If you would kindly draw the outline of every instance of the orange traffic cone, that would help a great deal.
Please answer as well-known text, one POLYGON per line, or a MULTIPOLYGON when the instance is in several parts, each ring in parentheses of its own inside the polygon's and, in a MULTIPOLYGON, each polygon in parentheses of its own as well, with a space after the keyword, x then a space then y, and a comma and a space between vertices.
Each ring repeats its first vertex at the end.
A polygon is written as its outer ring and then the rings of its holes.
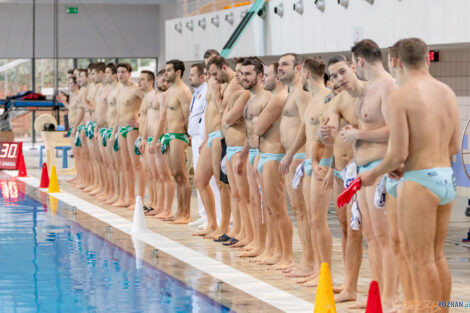
POLYGON ((18 166, 18 177, 27 177, 27 173, 23 155, 22 153, 19 157, 18 166))
POLYGON ((377 281, 372 281, 370 285, 368 297, 366 310, 365 313, 382 313, 382 309, 380 295, 378 283, 377 281))
POLYGON ((41 177, 40 184, 39 188, 48 188, 49 186, 49 179, 48 175, 47 164, 45 163, 43 163, 42 172, 41 177))

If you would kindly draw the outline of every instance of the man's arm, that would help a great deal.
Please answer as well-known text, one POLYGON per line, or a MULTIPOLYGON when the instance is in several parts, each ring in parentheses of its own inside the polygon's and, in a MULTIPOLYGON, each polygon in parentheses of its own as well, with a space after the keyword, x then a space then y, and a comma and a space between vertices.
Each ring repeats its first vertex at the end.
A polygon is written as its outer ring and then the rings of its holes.
POLYGON ((340 102, 341 95, 338 95, 331 100, 328 106, 328 110, 327 117, 322 124, 318 129, 317 134, 318 139, 326 146, 330 146, 334 144, 335 138, 338 132, 341 114, 340 115, 340 110, 341 100, 340 102))
POLYGON ((266 132, 279 117, 282 113, 285 100, 279 97, 267 97, 266 101, 268 102, 266 106, 259 115, 257 120, 254 126, 254 132, 256 136, 263 136, 266 132))
POLYGON ((192 96, 188 89, 188 92, 184 92, 184 91, 179 94, 179 100, 182 110, 184 121, 184 123, 187 130, 188 125, 188 121, 190 112, 190 107, 192 96))
POLYGON ((399 92, 395 92, 389 97, 389 101, 387 107, 387 115, 389 124, 390 134, 387 153, 381 163, 371 171, 363 173, 364 175, 359 175, 365 186, 372 184, 379 176, 394 170, 404 163, 408 157, 409 147, 409 131, 405 106, 399 92))
POLYGON ((388 142, 389 136, 389 129, 387 125, 376 129, 370 130, 358 129, 351 126, 350 127, 346 127, 341 131, 341 135, 342 135, 345 142, 355 142, 359 140, 370 142, 377 142, 379 143, 384 142, 388 142))
POLYGON ((250 97, 250 93, 247 91, 242 91, 234 93, 234 97, 236 97, 235 101, 234 99, 234 104, 232 108, 226 112, 224 112, 222 119, 222 124, 228 125, 232 125, 236 123, 242 118, 244 109, 246 104, 248 101, 250 97))

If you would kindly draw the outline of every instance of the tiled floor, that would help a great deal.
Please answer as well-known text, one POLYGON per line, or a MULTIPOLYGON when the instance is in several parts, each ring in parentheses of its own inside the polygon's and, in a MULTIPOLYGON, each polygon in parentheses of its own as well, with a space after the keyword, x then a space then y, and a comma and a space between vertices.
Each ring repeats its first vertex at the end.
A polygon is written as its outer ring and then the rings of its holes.
MULTIPOLYGON (((280 273, 268 271, 265 267, 252 264, 235 256, 233 249, 224 247, 216 243, 191 236, 195 229, 187 226, 178 226, 147 218, 147 225, 150 230, 237 270, 258 279, 307 302, 314 303, 315 289, 306 289, 299 287, 292 279, 287 279, 280 273)), ((238 312, 275 312, 274 307, 265 304, 233 287, 224 285, 222 292, 216 291, 216 279, 181 262, 177 263, 166 261, 164 254, 157 259, 152 256, 152 248, 147 245, 145 252, 145 259, 149 262, 158 262, 157 266, 172 275, 225 305, 231 305, 238 312)), ((452 275, 452 300, 466 302, 470 300, 470 244, 462 244, 461 240, 466 234, 470 225, 470 218, 465 216, 466 199, 458 197, 452 213, 447 243, 445 249, 452 275)), ((328 219, 334 237, 333 242, 333 265, 332 274, 335 286, 344 281, 344 266, 341 253, 341 243, 339 227, 335 214, 329 214, 328 219)), ((102 236, 108 236, 133 254, 134 248, 131 240, 121 238, 118 231, 107 235, 105 224, 81 214, 77 216, 79 222, 102 236)), ((367 249, 364 249, 364 256, 358 286, 360 300, 366 300, 368 287, 371 280, 367 255, 367 249)), ((67 177, 59 177, 60 185, 62 190, 98 206, 101 205, 90 197, 69 187, 64 181, 67 177)), ((133 212, 128 210, 103 206, 106 210, 132 222, 133 212)), ((294 229, 294 256, 297 261, 300 256, 300 245, 296 229, 294 229)), ((353 303, 337 304, 338 312, 361 312, 361 310, 352 310, 347 308, 353 303)), ((25 163, 37 168, 37 157, 28 157, 25 163)), ((196 215, 197 200, 193 191, 192 202, 192 214, 196 215)), ((29 175, 39 177, 40 173, 38 169, 29 169, 29 175)), ((468 311, 463 309, 452 309, 451 312, 463 312, 468 311)))

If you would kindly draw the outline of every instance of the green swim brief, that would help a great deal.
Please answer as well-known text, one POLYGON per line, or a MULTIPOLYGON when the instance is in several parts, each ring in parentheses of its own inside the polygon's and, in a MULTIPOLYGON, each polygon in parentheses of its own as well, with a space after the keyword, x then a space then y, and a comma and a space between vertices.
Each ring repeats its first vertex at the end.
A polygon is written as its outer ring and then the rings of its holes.
POLYGON ((80 134, 83 129, 86 129, 86 125, 79 125, 77 129, 76 135, 75 138, 75 146, 80 148, 81 144, 80 134))
POLYGON ((140 145, 142 141, 142 137, 140 135, 136 140, 134 146, 134 151, 136 155, 140 156, 141 154, 140 149, 140 145))
POLYGON ((168 149, 170 141, 176 139, 183 141, 188 144, 189 142, 189 138, 187 134, 185 133, 167 133, 161 136, 160 136, 159 140, 162 144, 162 146, 161 151, 163 155, 167 149, 168 149))
POLYGON ((125 126, 119 126, 115 136, 115 139, 113 147, 114 151, 119 151, 119 147, 118 136, 119 134, 125 138, 127 138, 127 134, 130 132, 138 129, 137 127, 125 126))

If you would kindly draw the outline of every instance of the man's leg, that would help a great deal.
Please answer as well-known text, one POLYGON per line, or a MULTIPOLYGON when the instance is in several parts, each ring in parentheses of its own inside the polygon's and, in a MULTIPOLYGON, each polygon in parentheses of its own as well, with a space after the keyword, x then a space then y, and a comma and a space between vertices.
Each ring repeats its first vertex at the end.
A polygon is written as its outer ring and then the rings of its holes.
POLYGON ((217 231, 217 224, 216 217, 214 196, 211 189, 209 185, 210 180, 213 175, 210 150, 208 146, 204 145, 201 150, 200 159, 197 163, 197 166, 195 170, 195 177, 194 179, 196 187, 201 197, 203 203, 203 207, 206 212, 207 221, 207 225, 205 229, 198 232, 193 235, 198 236, 206 236, 216 231, 217 231))
POLYGON ((151 196, 150 207, 154 208, 151 212, 144 214, 147 216, 155 216, 163 212, 164 210, 165 193, 164 184, 162 183, 156 163, 156 156, 149 153, 147 149, 144 154, 144 161, 149 172, 147 176, 147 187, 151 196))
POLYGON ((385 309, 391 309, 395 307, 397 291, 397 267, 396 258, 391 243, 388 221, 385 208, 376 208, 374 204, 374 197, 378 182, 372 186, 365 188, 367 199, 370 219, 372 226, 372 230, 377 241, 380 246, 381 258, 381 263, 382 267, 381 270, 383 281, 383 288, 381 294, 382 303, 385 309))
MULTIPOLYGON (((118 152, 120 156, 121 162, 120 166, 121 171, 125 174, 120 178, 124 180, 123 186, 128 190, 124 190, 123 198, 125 199, 127 192, 127 199, 123 202, 114 203, 113 207, 114 206, 128 207, 135 202, 135 180, 130 153, 127 142, 127 138, 125 138, 119 134, 118 136, 119 148, 118 152)), ((129 136, 130 132, 126 135, 129 136)))
POLYGON ((240 240, 244 239, 243 236, 245 235, 241 219, 240 204, 241 198, 235 178, 235 174, 233 170, 232 165, 233 157, 230 162, 226 156, 225 159, 225 165, 227 177, 229 182, 230 198, 232 218, 232 228, 227 235, 234 238, 240 240))
POLYGON ((304 161, 300 159, 293 159, 288 173, 285 178, 286 180, 286 186, 292 210, 295 216, 297 223, 299 236, 302 249, 302 254, 300 264, 295 269, 294 274, 304 273, 308 262, 309 255, 313 255, 313 246, 311 242, 311 238, 307 214, 307 209, 304 197, 303 185, 300 183, 297 189, 293 189, 292 183, 297 167, 304 161))
MULTIPOLYGON (((397 199, 387 194, 386 203, 386 208, 390 230, 391 242, 393 250, 395 254, 398 268, 398 272, 403 293, 403 302, 408 303, 418 298, 414 293, 413 283, 410 270, 410 256, 408 247, 406 246, 406 242, 402 228, 398 226, 398 216, 397 199)), ((402 313, 410 313, 414 310, 403 308, 402 313)))
POLYGON ((155 153, 155 162, 159 177, 164 190, 163 211, 152 218, 166 220, 172 216, 172 206, 174 198, 175 189, 173 180, 169 166, 167 160, 166 155, 162 154, 160 150, 155 153))
POLYGON ((170 142, 168 150, 167 150, 171 171, 177 185, 177 190, 178 210, 174 217, 173 224, 188 224, 191 220, 190 211, 191 189, 187 172, 186 171, 186 157, 185 153, 187 144, 181 140, 175 139, 170 142))
POLYGON ((263 212, 261 210, 261 201, 259 189, 259 185, 257 180, 253 174, 253 168, 257 169, 254 162, 253 166, 247 159, 246 164, 246 175, 249 188, 249 198, 250 196, 249 207, 250 215, 252 218, 252 222, 254 234, 253 248, 239 255, 241 257, 257 257, 264 251, 266 242, 266 224, 264 220, 263 212))
MULTIPOLYGON (((139 195, 143 202, 145 199, 145 187, 146 189, 145 173, 139 156, 135 154, 134 150, 135 146, 135 142, 138 138, 139 134, 138 130, 128 132, 126 140, 127 144, 127 148, 132 165, 132 171, 134 174, 134 179, 133 183, 137 183, 137 195, 139 195)), ((134 196, 133 200, 130 199, 131 204, 128 209, 134 209, 134 200, 135 202, 134 196)))
MULTIPOLYGON (((409 248, 411 259, 411 267, 412 279, 416 282, 417 288, 417 300, 446 301, 450 300, 451 278, 447 263, 444 254, 444 243, 448 228, 453 201, 448 204, 440 206, 438 197, 428 189, 417 183, 412 181, 404 181, 398 188, 398 220, 404 231, 406 241, 409 248)), ((448 312, 448 308, 442 308, 440 312, 448 312)))
MULTIPOLYGON (((253 241, 254 237, 252 219, 251 219, 249 210, 250 206, 250 196, 249 187, 248 183, 247 178, 246 168, 244 168, 242 174, 243 175, 234 174, 234 178, 236 186, 238 191, 239 201, 238 200, 242 228, 244 229, 245 237, 240 237, 240 242, 232 246, 234 247, 243 247, 247 245, 253 241)), ((232 159, 227 165, 231 167, 233 173, 235 173, 235 165, 240 157, 240 153, 236 153, 232 158, 232 159)))
POLYGON ((220 168, 222 148, 221 143, 221 138, 217 138, 212 141, 210 151, 211 159, 213 175, 217 183, 220 194, 221 212, 221 221, 218 230, 208 235, 215 238, 220 236, 229 232, 230 219, 231 215, 231 210, 230 193, 228 184, 226 184, 220 181, 220 168))
POLYGON ((263 182, 264 194, 270 195, 267 197, 263 197, 263 200, 267 202, 268 210, 272 220, 273 224, 280 237, 281 249, 280 253, 281 257, 270 269, 275 270, 283 270, 293 266, 292 247, 292 242, 293 228, 292 223, 288 214, 287 205, 285 199, 285 188, 284 177, 279 171, 279 163, 277 162, 269 161, 264 164, 263 172, 260 176, 263 182))

